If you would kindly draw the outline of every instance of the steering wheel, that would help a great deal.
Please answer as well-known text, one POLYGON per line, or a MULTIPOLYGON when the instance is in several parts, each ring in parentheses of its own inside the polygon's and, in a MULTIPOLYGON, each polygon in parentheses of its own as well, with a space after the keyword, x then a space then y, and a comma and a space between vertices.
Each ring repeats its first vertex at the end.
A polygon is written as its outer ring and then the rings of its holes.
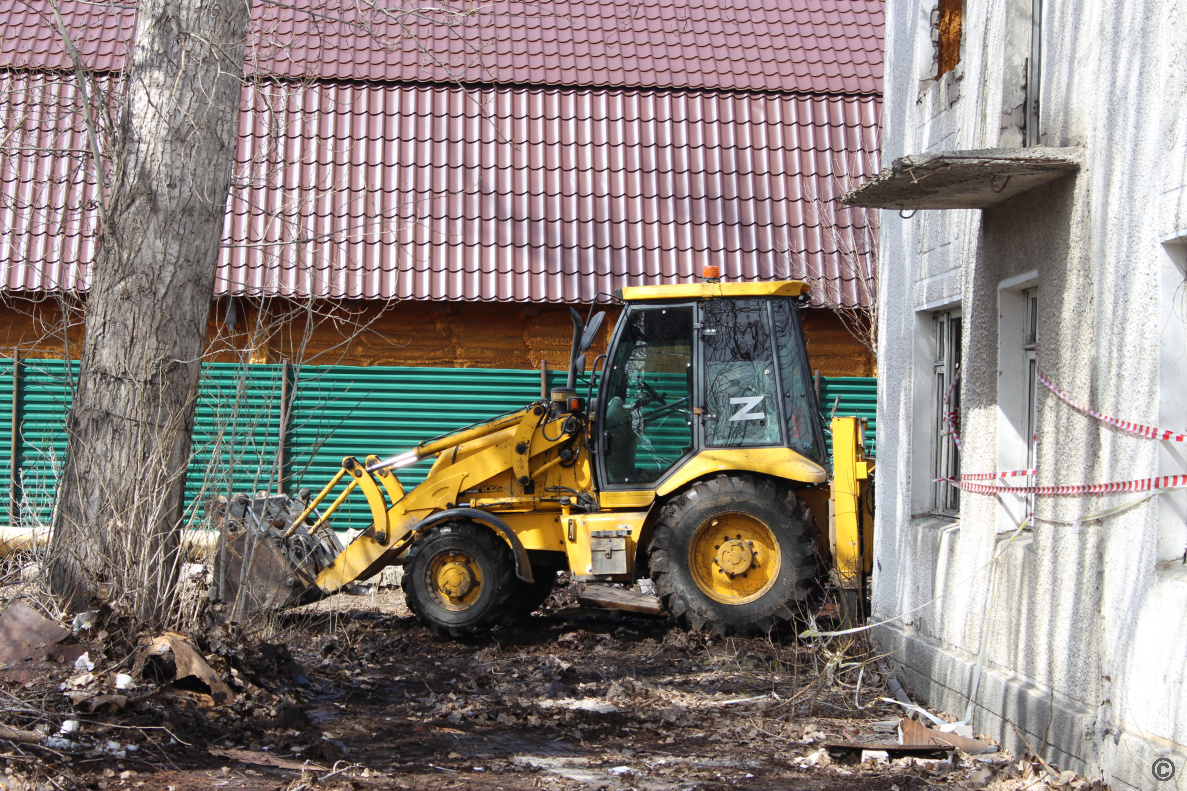
POLYGON ((665 401, 659 406, 649 412, 643 413, 640 415, 644 420, 653 421, 665 416, 676 413, 687 414, 689 411, 688 406, 689 398, 685 397, 676 400, 670 403, 665 401))
POLYGON ((639 385, 643 388, 647 396, 636 401, 635 408, 639 409, 653 402, 658 401, 661 405, 667 405, 665 395, 658 392, 641 377, 638 381, 639 385))
POLYGON ((609 403, 605 415, 607 424, 602 430, 609 431, 631 423, 635 420, 641 420, 645 422, 653 421, 670 414, 677 413, 688 415, 690 411, 688 407, 689 398, 684 397, 669 403, 660 396, 661 405, 646 413, 642 409, 650 402, 649 398, 642 400, 629 410, 625 410, 620 397, 614 397, 609 403))

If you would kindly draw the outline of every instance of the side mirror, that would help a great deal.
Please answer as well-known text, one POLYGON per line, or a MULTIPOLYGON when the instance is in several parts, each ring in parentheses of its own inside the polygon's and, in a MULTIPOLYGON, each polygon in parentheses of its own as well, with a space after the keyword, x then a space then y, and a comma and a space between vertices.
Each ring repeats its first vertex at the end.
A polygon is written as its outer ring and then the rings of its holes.
MULTIPOLYGON (((583 352, 588 351, 596 337, 604 321, 605 315, 605 311, 600 311, 592 317, 580 340, 579 351, 583 352)), ((584 371, 584 363, 578 368, 584 371)))
POLYGON ((604 311, 596 314, 592 317, 588 327, 585 327, 580 315, 575 309, 570 308, 570 315, 573 325, 573 337, 567 381, 567 387, 572 389, 575 385, 577 373, 585 369, 585 356, 584 352, 588 350, 599 331, 604 319, 604 311))

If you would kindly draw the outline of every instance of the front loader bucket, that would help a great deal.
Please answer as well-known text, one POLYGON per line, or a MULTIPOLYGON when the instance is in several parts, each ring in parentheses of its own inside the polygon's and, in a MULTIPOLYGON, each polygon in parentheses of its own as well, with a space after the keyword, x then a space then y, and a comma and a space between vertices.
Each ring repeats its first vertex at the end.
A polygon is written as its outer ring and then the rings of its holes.
POLYGON ((215 519, 220 535, 215 561, 214 576, 215 598, 226 604, 228 618, 238 621, 259 610, 275 610, 319 600, 325 595, 315 583, 316 576, 342 552, 343 546, 329 526, 322 526, 311 536, 308 521, 292 531, 293 521, 303 512, 308 501, 308 490, 301 490, 295 498, 284 496, 263 496, 252 499, 240 494, 229 503, 219 503, 215 519))

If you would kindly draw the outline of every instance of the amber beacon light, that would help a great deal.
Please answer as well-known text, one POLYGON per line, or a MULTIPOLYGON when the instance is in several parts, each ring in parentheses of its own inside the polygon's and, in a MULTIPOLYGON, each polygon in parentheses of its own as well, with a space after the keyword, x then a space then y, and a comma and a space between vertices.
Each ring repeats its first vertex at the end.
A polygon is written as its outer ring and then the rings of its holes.
POLYGON ((716 281, 720 279, 720 270, 719 266, 707 265, 703 269, 703 279, 710 281, 716 281))

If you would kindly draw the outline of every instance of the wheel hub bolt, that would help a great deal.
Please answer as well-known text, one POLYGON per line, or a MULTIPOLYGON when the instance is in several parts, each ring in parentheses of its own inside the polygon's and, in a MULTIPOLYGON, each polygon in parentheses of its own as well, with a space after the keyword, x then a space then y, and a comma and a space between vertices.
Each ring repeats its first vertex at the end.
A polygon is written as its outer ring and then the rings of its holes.
POLYGON ((442 567, 438 575, 438 586, 444 593, 452 599, 460 599, 470 592, 474 588, 476 581, 473 572, 467 564, 456 561, 451 561, 442 567))
POLYGON ((755 562, 755 554, 748 542, 737 540, 731 540, 722 544, 715 557, 715 562, 724 572, 732 577, 749 569, 755 562))

